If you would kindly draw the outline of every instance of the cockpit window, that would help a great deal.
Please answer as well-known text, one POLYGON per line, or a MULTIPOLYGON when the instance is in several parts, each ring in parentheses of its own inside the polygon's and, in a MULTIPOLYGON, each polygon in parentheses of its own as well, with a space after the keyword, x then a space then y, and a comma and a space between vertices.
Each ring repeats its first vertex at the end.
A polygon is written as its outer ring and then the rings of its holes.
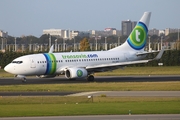
POLYGON ((12 61, 12 63, 20 64, 24 62, 22 61, 12 61))

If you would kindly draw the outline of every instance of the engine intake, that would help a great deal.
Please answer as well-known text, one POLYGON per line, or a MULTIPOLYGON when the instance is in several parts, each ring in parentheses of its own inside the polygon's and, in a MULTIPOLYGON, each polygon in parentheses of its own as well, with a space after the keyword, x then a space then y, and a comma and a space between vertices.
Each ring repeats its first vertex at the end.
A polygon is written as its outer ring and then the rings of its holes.
POLYGON ((86 69, 82 68, 68 68, 65 72, 65 77, 68 79, 81 78, 87 77, 88 73, 86 69))

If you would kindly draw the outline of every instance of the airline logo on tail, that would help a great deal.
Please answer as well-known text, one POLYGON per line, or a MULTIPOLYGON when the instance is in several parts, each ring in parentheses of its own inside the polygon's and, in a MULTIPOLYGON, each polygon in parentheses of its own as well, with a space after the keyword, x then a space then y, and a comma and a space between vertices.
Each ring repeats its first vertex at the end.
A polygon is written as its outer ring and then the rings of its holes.
POLYGON ((139 22, 135 27, 131 33, 127 41, 130 46, 134 49, 136 50, 140 50, 144 48, 146 44, 146 39, 148 30, 145 24, 141 22, 139 22))

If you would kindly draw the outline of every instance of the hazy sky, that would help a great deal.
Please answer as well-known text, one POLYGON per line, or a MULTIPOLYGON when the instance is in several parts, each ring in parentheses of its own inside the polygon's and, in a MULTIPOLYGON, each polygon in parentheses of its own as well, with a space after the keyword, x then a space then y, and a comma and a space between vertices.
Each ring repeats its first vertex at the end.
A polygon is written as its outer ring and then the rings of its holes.
POLYGON ((180 28, 180 0, 0 0, 0 30, 7 31, 11 35, 17 37, 23 35, 33 35, 38 37, 42 35, 43 29, 49 29, 54 28, 58 29, 83 30, 87 31, 88 30, 103 30, 107 27, 113 27, 119 30, 121 29, 121 21, 124 20, 130 19, 133 21, 138 21, 141 17, 145 11, 151 11, 152 13, 149 28, 165 29, 166 28, 180 28))

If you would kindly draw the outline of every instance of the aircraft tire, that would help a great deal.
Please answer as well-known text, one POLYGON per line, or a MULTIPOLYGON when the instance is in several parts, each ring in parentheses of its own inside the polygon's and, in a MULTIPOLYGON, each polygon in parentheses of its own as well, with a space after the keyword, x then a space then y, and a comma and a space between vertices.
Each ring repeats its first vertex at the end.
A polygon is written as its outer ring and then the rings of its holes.
POLYGON ((87 78, 87 81, 91 82, 94 81, 94 76, 93 75, 89 75, 87 78))
POLYGON ((26 78, 22 78, 22 82, 25 83, 26 83, 26 78))

